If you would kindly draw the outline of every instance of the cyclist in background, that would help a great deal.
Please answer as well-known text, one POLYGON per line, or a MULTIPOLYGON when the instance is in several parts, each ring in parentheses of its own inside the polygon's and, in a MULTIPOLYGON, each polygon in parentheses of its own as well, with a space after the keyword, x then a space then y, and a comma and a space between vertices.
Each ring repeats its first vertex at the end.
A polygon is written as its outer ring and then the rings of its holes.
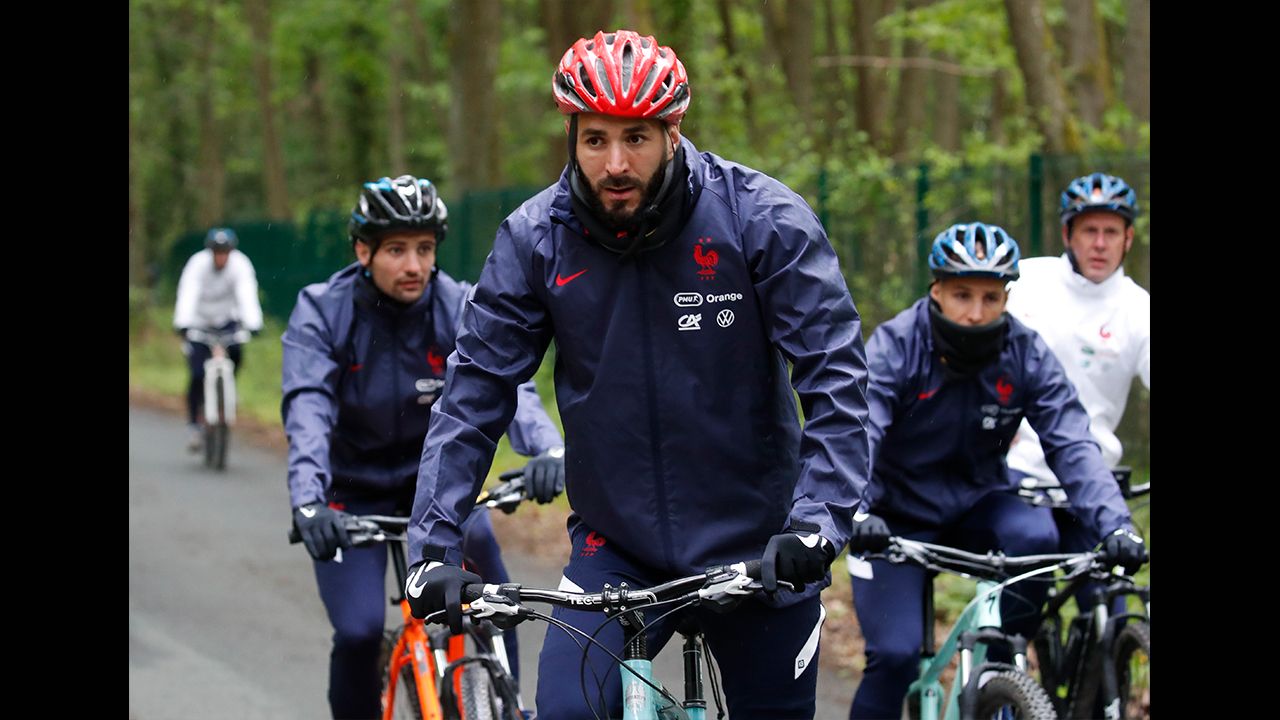
MULTIPOLYGON (((447 233, 447 209, 430 181, 407 175, 365 183, 348 225, 357 262, 300 292, 283 338, 282 415, 289 442, 288 481, 294 523, 314 561, 319 590, 334 629, 328 697, 334 718, 371 718, 380 715, 380 670, 378 662, 387 606, 385 583, 387 552, 382 546, 351 548, 344 524, 347 514, 407 515, 412 504, 418 464, 433 404, 439 399, 458 331, 458 319, 471 287, 436 268, 436 249, 447 233)), ((532 457, 525 476, 539 502, 547 502, 564 487, 563 446, 559 432, 544 410, 531 381, 519 387, 519 406, 507 431, 515 451, 532 457)), ((487 512, 472 513, 463 529, 462 554, 489 583, 509 581, 487 512)), ((518 649, 514 631, 505 635, 513 672, 518 672, 518 649)))
MULTIPOLYGON (((1010 286, 1009 313, 1037 332, 1060 362, 1090 417, 1090 431, 1101 449, 1106 465, 1113 467, 1121 462, 1122 446, 1114 431, 1123 416, 1133 378, 1138 378, 1150 389, 1150 294, 1124 274, 1123 262, 1134 241, 1134 222, 1139 210, 1135 191, 1121 178, 1096 172, 1073 180, 1062 194, 1060 211, 1064 252, 1061 256, 1032 258, 1021 261, 1021 278, 1010 286)), ((1028 476, 1044 482, 1054 478, 1036 432, 1024 420, 1008 453, 1008 468, 1015 485, 1028 476)), ((1070 511, 1054 510, 1064 552, 1080 552, 1096 546, 1099 538, 1070 511)), ((1075 594, 1082 610, 1091 605, 1089 584, 1075 594)))
MULTIPOLYGON (((815 706, 817 644, 824 613, 817 594, 830 580, 828 565, 847 540, 866 477, 866 368, 858 315, 822 225, 801 197, 770 176, 697 149, 679 130, 690 100, 689 78, 673 49, 628 30, 579 39, 566 51, 552 80, 554 99, 566 118, 569 158, 560 180, 518 208, 501 225, 463 324, 443 398, 433 410, 409 532, 412 567, 405 592, 418 618, 442 610, 451 623, 459 621, 461 585, 480 580, 460 567, 460 527, 469 516, 499 435, 515 410, 516 386, 533 375, 551 340, 556 340, 556 392, 566 431, 571 553, 560 588, 598 592, 604 583, 649 586, 721 564, 761 558, 765 593, 745 600, 730 613, 693 612, 721 669, 731 717, 812 717, 815 706), (781 580, 801 586, 800 593, 780 590, 781 580), (801 429, 793 387, 806 416, 801 429)), ((564 679, 564 668, 578 668, 584 651, 559 629, 549 628, 542 650, 536 703, 539 715, 557 720, 592 717, 577 681, 564 679)), ((604 654, 593 648, 587 656, 616 717, 622 708, 619 672, 604 654)), ((658 653, 676 629, 673 615, 650 628, 648 650, 658 653)), ((554 616, 590 632, 601 624, 599 614, 557 609, 554 616)), ((598 637, 620 654, 622 631, 610 622, 598 637)))
MULTIPOLYGON (((238 237, 231 228, 213 228, 206 234, 205 249, 194 254, 186 263, 179 279, 173 321, 174 329, 184 340, 182 351, 189 365, 189 380, 187 396, 189 438, 187 447, 191 453, 199 452, 203 444, 199 410, 203 402, 204 363, 213 356, 209 345, 187 339, 187 331, 193 329, 229 334, 241 328, 256 334, 262 329, 263 315, 258 296, 258 286, 254 268, 248 257, 237 249, 238 237)), ((227 346, 228 357, 234 362, 236 374, 240 370, 242 359, 241 344, 227 346)))
MULTIPOLYGON (((926 296, 875 330, 868 344, 871 464, 872 476, 865 501, 870 517, 854 527, 849 553, 884 550, 890 535, 946 544, 977 552, 1000 550, 1011 556, 1057 551, 1058 537, 1048 509, 1023 503, 1007 474, 1004 458, 1019 423, 1025 417, 1046 441, 1052 465, 1083 522, 1105 540, 1103 548, 1115 562, 1135 569, 1146 555, 1112 475, 1089 431, 1089 418, 1058 361, 1036 333, 1005 313, 1007 283, 1019 277, 1019 248, 1002 228, 981 223, 955 224, 936 237, 928 261, 935 279, 926 296)), ((852 592, 859 623, 866 641, 867 665, 851 707, 850 718, 899 718, 907 688, 919 673, 925 569, 876 559, 871 562, 872 578, 854 574, 852 592)), ((1049 586, 1025 583, 1002 593, 1002 612, 1006 631, 1032 637, 1049 586)), ((851 557, 851 574, 861 561, 851 557)))

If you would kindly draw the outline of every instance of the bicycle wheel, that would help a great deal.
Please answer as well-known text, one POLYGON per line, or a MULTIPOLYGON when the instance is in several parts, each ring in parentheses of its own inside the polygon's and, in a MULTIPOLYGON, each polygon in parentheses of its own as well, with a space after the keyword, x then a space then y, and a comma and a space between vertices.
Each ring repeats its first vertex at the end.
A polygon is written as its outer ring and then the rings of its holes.
POLYGON ((219 378, 216 385, 216 401, 219 421, 212 429, 214 452, 212 461, 214 469, 221 470, 225 469, 228 437, 228 427, 225 420, 225 400, 223 380, 219 378))
POLYGON ((1150 631, 1148 623, 1144 621, 1138 621, 1126 625, 1117 636, 1113 654, 1122 718, 1150 718, 1150 663, 1149 659, 1150 631))
POLYGON ((480 663, 469 663, 461 670, 460 686, 463 720, 500 720, 502 716, 501 704, 488 670, 480 663))
POLYGON ((1038 720, 1055 720, 1057 716, 1049 696, 1033 678, 1023 673, 1009 670, 1003 671, 992 677, 978 689, 976 718, 1012 718, 1038 720))

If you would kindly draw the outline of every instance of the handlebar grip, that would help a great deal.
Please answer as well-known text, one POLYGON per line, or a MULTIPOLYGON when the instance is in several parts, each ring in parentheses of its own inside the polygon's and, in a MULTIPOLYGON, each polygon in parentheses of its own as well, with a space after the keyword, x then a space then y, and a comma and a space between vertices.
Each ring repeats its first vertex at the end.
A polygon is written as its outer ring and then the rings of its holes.
POLYGON ((517 478, 523 477, 524 472, 524 468, 518 468, 513 470, 509 470, 500 474, 498 479, 501 481, 505 481, 517 478))
POLYGON ((463 586, 461 594, 461 600, 465 603, 469 603, 482 597, 484 593, 485 583, 471 583, 463 586))
POLYGON ((288 539, 290 544, 297 544, 302 542, 302 537, 300 533, 296 527, 290 529, 288 535, 288 539))
POLYGON ((745 561, 746 575, 754 580, 760 580, 762 576, 761 568, 763 562, 759 559, 745 561))

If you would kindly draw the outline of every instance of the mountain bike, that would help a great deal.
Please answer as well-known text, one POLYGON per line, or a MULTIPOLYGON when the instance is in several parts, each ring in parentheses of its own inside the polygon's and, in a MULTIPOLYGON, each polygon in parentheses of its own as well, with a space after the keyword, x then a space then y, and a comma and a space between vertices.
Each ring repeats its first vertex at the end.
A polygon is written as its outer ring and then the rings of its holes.
MULTIPOLYGON (((907 695, 907 715, 914 720, 1005 717, 1051 720, 1057 717, 1051 697, 1028 672, 1026 653, 1027 640, 1020 635, 1001 631, 1000 599, 1004 588, 1063 570, 1072 575, 1092 566, 1094 553, 1007 556, 999 552, 976 554, 944 546, 894 536, 884 553, 868 554, 865 558, 881 558, 895 563, 910 562, 927 570, 924 592, 924 637, 919 678, 910 684, 907 695), (967 604, 940 647, 935 647, 933 577, 942 572, 978 581, 973 599, 967 604), (950 666, 958 651, 960 667, 943 707, 943 687, 940 680, 943 671, 950 666), (1014 663, 987 662, 988 647, 999 644, 1009 649, 1014 663)), ((849 555, 849 573, 869 580, 871 565, 864 558, 849 555)))
MULTIPOLYGON (((723 716, 718 680, 701 632, 691 623, 682 623, 677 629, 683 637, 685 699, 681 701, 653 678, 652 661, 645 639, 645 629, 666 617, 692 606, 730 607, 761 588, 759 559, 709 568, 703 573, 677 579, 649 588, 629 588, 624 581, 616 588, 606 584, 600 593, 584 593, 529 587, 519 584, 469 584, 462 588, 463 613, 474 618, 499 618, 507 627, 531 618, 542 620, 603 649, 617 663, 622 681, 623 720, 706 720, 706 703, 701 665, 706 661, 715 703, 723 716), (622 658, 595 639, 605 625, 592 634, 528 607, 525 602, 535 602, 582 611, 600 611, 623 627, 625 643, 622 658), (652 621, 645 623, 644 608, 672 606, 652 621)), ((594 702, 607 706, 603 693, 604 680, 597 678, 597 701, 593 701, 586 687, 586 646, 578 676, 586 703, 597 717, 601 716, 594 702)), ((443 611, 427 616, 429 622, 443 611)), ((778 584, 790 587, 784 580, 778 584)))
POLYGON ((247 342, 251 336, 250 332, 243 329, 225 332, 192 328, 186 331, 187 341, 209 345, 213 356, 204 362, 204 435, 205 465, 216 470, 225 470, 230 427, 235 424, 236 408, 235 363, 228 356, 227 347, 247 342))
MULTIPOLYGON (((479 620, 468 620, 463 635, 454 635, 446 627, 428 628, 423 621, 413 618, 403 591, 407 574, 407 517, 366 515, 349 517, 346 527, 353 547, 385 542, 394 568, 397 590, 389 602, 400 605, 403 621, 397 628, 386 631, 380 665, 383 669, 382 720, 524 720, 517 682, 510 674, 510 666, 501 631, 491 623, 479 620), (471 639, 471 650, 467 651, 466 638, 471 639)), ((289 543, 299 543, 302 539, 296 528, 289 532, 289 543)))
MULTIPOLYGON (((1048 691, 1060 716, 1064 718, 1150 718, 1150 587, 1138 585, 1133 577, 1115 574, 1097 565, 1084 574, 1064 579, 1066 585, 1052 589, 1043 612, 1044 618, 1033 642, 1042 686, 1048 691), (1091 581, 1098 584, 1089 587, 1087 604, 1092 603, 1092 610, 1071 619, 1064 629, 1062 610, 1067 602, 1091 581), (1137 598, 1142 612, 1128 612, 1127 602, 1116 603, 1117 599, 1137 598)), ((1053 482, 1024 478, 1019 493, 1031 504, 1058 509, 1071 509, 1064 492, 1053 482)), ((1122 496, 1128 499, 1150 494, 1150 482, 1132 486, 1129 467, 1113 468, 1122 496)))

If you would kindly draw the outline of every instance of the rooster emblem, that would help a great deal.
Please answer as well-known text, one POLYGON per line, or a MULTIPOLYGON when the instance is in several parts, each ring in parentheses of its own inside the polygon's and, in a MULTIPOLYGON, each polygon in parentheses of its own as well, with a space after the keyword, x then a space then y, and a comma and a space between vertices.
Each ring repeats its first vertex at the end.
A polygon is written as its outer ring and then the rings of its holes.
POLYGON ((429 348, 427 354, 427 360, 434 374, 441 377, 444 373, 445 367, 445 357, 434 352, 435 348, 429 348))
POLYGON ((1002 405, 1008 405, 1014 389, 1013 385, 1009 383, 1005 375, 998 378, 995 386, 998 396, 999 403, 1002 405))
POLYGON ((704 253, 702 244, 711 242, 711 238, 698 238, 699 244, 695 245, 694 256, 694 260, 702 267, 697 273, 707 280, 714 278, 715 274, 714 266, 718 264, 718 254, 715 250, 711 250, 704 253))

